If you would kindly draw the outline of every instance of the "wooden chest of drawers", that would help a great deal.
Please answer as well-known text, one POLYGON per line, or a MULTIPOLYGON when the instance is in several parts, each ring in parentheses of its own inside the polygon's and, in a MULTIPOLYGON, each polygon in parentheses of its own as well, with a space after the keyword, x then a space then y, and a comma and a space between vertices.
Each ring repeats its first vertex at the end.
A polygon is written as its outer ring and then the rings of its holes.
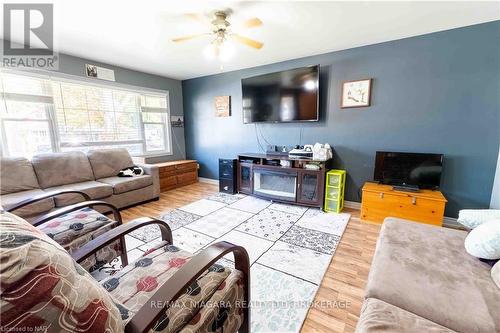
POLYGON ((198 182, 198 165, 197 161, 193 160, 183 160, 179 161, 174 161, 155 164, 159 167, 160 189, 162 192, 168 190, 198 182))
POLYGON ((363 222, 382 223, 386 217, 397 217, 423 223, 442 226, 445 207, 447 200, 440 191, 423 190, 414 193, 408 192, 394 191, 391 186, 372 183, 366 183, 363 188, 362 204, 361 209, 361 218, 363 222))

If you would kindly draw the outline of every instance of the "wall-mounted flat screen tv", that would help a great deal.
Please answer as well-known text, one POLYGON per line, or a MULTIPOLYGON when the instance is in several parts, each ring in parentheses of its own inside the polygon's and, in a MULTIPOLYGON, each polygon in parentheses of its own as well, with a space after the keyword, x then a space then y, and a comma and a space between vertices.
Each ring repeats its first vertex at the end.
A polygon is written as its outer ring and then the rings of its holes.
POLYGON ((408 185, 413 186, 417 186, 422 189, 439 189, 443 165, 443 154, 437 154, 413 153, 389 152, 385 152, 377 151, 376 156, 374 176, 374 180, 378 181, 384 184, 403 186, 408 185))
POLYGON ((319 65, 315 66, 305 67, 278 72, 242 79, 242 91, 243 123, 269 122, 273 123, 288 122, 319 121, 319 65))

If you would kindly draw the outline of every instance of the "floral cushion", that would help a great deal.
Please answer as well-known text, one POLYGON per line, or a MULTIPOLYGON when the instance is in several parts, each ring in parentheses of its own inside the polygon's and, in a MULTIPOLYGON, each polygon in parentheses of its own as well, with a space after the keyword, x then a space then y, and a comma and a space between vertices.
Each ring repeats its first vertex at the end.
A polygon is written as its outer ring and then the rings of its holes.
POLYGON ((236 332, 242 324, 243 318, 243 313, 242 308, 244 297, 244 293, 243 276, 241 272, 233 269, 230 274, 213 295, 210 299, 210 304, 219 304, 219 306, 205 306, 184 326, 180 332, 185 333, 212 332, 236 332))
MULTIPOLYGON (((90 208, 85 208, 66 214, 46 222, 37 227, 58 243, 70 253, 93 239, 117 226, 118 222, 112 220, 100 213, 90 208)), ((115 241, 81 263, 84 268, 90 271, 96 270, 103 265, 110 262, 122 254, 120 241, 115 241)))
MULTIPOLYGON (((241 305, 243 298, 242 273, 217 264, 214 264, 197 279, 176 302, 173 306, 169 307, 159 321, 153 327, 152 332, 176 332, 189 326, 195 331, 201 327, 213 327, 212 332, 236 332, 242 321, 242 311, 237 305, 241 305), (215 306, 223 301, 224 306, 215 306), (230 301, 232 308, 225 303, 230 301)), ((129 318, 140 309, 166 281, 186 263, 191 259, 193 255, 172 245, 162 242, 154 247, 133 263, 125 267, 120 272, 100 282, 106 290, 129 310, 129 318)))
POLYGON ((12 214, 0 212, 0 260, 2 267, 0 278, 1 289, 0 304, 0 330, 14 332, 123 332, 124 325, 121 312, 126 313, 125 307, 117 302, 79 265, 71 257, 62 247, 42 232, 24 220, 12 214))

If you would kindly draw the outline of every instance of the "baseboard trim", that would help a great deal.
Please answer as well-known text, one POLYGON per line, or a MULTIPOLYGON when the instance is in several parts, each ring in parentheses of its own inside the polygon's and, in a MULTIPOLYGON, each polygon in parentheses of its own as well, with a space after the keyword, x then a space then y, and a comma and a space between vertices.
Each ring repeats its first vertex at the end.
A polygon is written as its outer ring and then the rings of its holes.
POLYGON ((207 183, 217 185, 219 184, 219 181, 217 179, 213 179, 202 177, 198 177, 199 182, 207 183))
POLYGON ((361 203, 352 201, 349 201, 345 200, 344 203, 344 207, 354 209, 360 210, 361 208, 361 203))
MULTIPOLYGON (((443 226, 445 227, 457 229, 464 229, 460 223, 458 223, 456 218, 448 217, 445 216, 443 222, 443 226)), ((361 203, 359 202, 345 200, 344 203, 344 207, 359 210, 361 209, 361 203)), ((206 178, 204 177, 200 177, 198 178, 199 182, 207 183, 217 185, 220 183, 217 179, 206 178)))
POLYGON ((456 229, 465 230, 465 229, 461 224, 457 222, 457 218, 454 218, 445 216, 443 220, 443 227, 451 228, 456 229))

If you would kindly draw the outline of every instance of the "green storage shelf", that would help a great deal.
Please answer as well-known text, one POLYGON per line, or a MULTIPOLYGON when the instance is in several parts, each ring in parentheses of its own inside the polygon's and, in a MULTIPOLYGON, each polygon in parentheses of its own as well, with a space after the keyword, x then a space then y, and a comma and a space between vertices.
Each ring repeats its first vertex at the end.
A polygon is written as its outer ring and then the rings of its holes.
MULTIPOLYGON (((341 186, 342 178, 341 180, 342 176, 339 174, 331 174, 329 178, 328 176, 327 183, 327 185, 333 187, 337 187, 337 188, 341 186)), ((330 170, 333 171, 335 170, 330 170)))
POLYGON ((339 198, 341 195, 338 190, 328 189, 326 192, 326 198, 329 200, 339 200, 339 198))
POLYGON ((327 212, 332 212, 339 213, 343 210, 344 204, 345 181, 346 177, 346 170, 331 170, 327 172, 324 209, 327 212))

